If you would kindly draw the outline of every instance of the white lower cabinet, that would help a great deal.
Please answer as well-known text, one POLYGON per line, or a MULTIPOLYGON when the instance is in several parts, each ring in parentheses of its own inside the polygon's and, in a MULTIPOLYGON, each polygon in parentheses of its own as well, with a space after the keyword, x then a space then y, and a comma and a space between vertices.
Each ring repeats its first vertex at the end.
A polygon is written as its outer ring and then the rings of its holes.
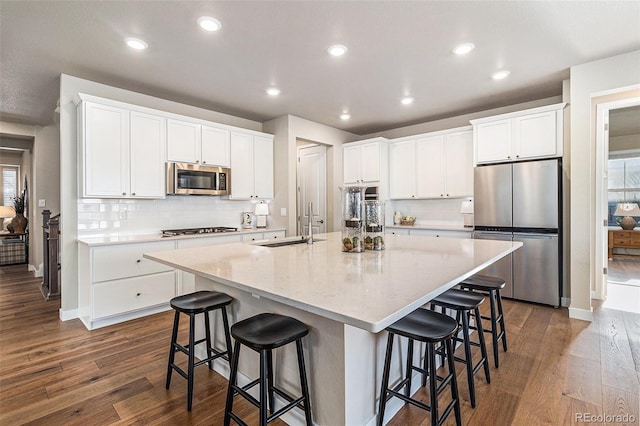
POLYGON ((174 269, 165 265, 143 258, 144 253, 176 249, 175 241, 153 242, 91 246, 79 244, 78 253, 79 289, 78 298, 79 317, 89 330, 126 321, 170 309, 169 300, 176 295, 176 273, 174 269))
POLYGON ((285 237, 285 231, 268 231, 266 232, 258 232, 249 234, 245 234, 241 237, 243 242, 249 242, 270 239, 276 239, 285 237))
POLYGON ((430 236, 450 238, 471 238, 471 232, 450 230, 421 229, 411 228, 405 228, 387 227, 385 233, 390 234, 401 235, 424 236, 430 236))

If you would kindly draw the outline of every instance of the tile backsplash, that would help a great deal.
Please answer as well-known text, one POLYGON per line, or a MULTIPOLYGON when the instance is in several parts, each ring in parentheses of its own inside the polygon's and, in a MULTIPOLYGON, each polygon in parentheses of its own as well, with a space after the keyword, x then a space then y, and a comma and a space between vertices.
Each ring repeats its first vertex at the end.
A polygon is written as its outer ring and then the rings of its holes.
POLYGON ((130 235, 157 234, 163 229, 174 229, 194 227, 217 226, 241 227, 241 212, 254 210, 254 203, 247 201, 231 201, 223 197, 200 196, 167 196, 166 199, 151 200, 139 199, 102 199, 84 198, 78 199, 78 237, 83 238, 130 235))
POLYGON ((464 226, 464 215, 460 213, 462 202, 472 200, 472 198, 450 198, 446 199, 412 200, 393 200, 388 202, 386 223, 393 224, 393 215, 395 211, 400 211, 403 216, 411 216, 416 218, 416 225, 421 226, 447 226, 460 227, 464 226))

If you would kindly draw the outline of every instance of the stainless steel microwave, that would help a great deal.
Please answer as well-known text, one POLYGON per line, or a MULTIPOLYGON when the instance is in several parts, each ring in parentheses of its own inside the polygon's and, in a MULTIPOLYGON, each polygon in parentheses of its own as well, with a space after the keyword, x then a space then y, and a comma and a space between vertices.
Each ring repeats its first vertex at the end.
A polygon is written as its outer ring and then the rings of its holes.
POLYGON ((230 168, 184 163, 168 162, 166 165, 166 194, 201 195, 228 195, 230 191, 230 168))

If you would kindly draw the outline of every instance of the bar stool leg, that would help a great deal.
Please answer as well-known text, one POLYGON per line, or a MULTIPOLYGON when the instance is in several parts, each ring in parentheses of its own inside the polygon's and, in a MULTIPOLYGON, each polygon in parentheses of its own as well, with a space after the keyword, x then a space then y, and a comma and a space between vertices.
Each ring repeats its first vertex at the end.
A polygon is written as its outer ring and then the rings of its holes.
POLYGON ((507 349, 507 339, 505 326, 501 295, 500 291, 497 291, 497 301, 499 317, 500 318, 499 322, 501 327, 503 348, 506 353, 507 349))
POLYGON ((230 334, 230 330, 228 318, 227 313, 226 306, 222 306, 221 311, 223 322, 225 338, 226 344, 228 361, 230 362, 232 358, 232 346, 230 334))
POLYGON ((260 393, 259 402, 259 422, 260 426, 267 426, 268 383, 267 378, 267 354, 268 350, 260 350, 260 368, 259 389, 260 393))
POLYGON ((177 339, 178 331, 179 327, 180 311, 175 311, 173 327, 168 362, 166 381, 166 384, 165 388, 169 390, 173 370, 173 366, 175 359, 175 346, 177 339))
POLYGON ((187 399, 187 410, 191 412, 192 406, 193 389, 194 381, 194 361, 195 357, 194 353, 195 345, 194 346, 195 338, 195 314, 189 314, 189 324, 188 363, 188 369, 187 376, 188 374, 187 399))
POLYGON ((301 386, 302 395, 304 399, 304 406, 306 425, 310 426, 312 425, 311 408, 311 404, 305 365, 304 358, 303 347, 301 339, 296 340, 296 346, 301 386))
POLYGON ((430 409, 431 425, 438 425, 438 405, 437 380, 435 364, 436 360, 435 352, 433 343, 427 343, 427 352, 429 360, 430 365, 429 372, 429 382, 430 388, 429 392, 430 396, 430 409))
POLYGON ((382 426, 384 418, 384 413, 386 406, 388 383, 389 385, 389 377, 391 358, 393 346, 394 334, 392 333, 388 333, 388 337, 385 357, 385 361, 382 380, 381 393, 380 397, 378 415, 377 422, 377 426, 382 426))
MULTIPOLYGON (((204 312, 205 333, 206 349, 206 356, 209 357, 212 355, 212 342, 211 337, 210 316, 209 318, 210 312, 204 312)), ((211 360, 207 363, 210 370, 213 370, 213 360, 211 360)))
POLYGON ((413 355, 414 343, 413 339, 408 339, 407 359, 406 366, 406 373, 405 371, 406 383, 404 389, 404 393, 407 398, 410 397, 411 387, 411 383, 413 364, 413 355))
POLYGON ((490 290, 489 293, 490 307, 491 329, 492 342, 494 362, 495 367, 499 369, 498 337, 498 332, 497 325, 498 325, 496 313, 496 303, 494 299, 496 295, 494 290, 490 290))
POLYGON ((238 363, 240 348, 240 343, 236 341, 234 346, 233 355, 231 359, 231 368, 230 373, 225 407, 224 426, 230 426, 230 413, 232 412, 233 402, 234 395, 235 391, 233 387, 236 386, 237 378, 238 363))
POLYGON ((466 369, 468 385, 470 396, 470 402, 472 407, 475 408, 476 404, 475 391, 474 379, 473 374, 473 364, 471 351, 471 347, 469 339, 469 312, 465 312, 461 314, 462 324, 463 342, 465 355, 466 365, 466 369))
POLYGON ((451 381, 451 395, 453 400, 455 400, 454 407, 454 412, 456 420, 456 425, 461 426, 462 422, 461 417, 460 401, 458 392, 458 388, 456 375, 454 355, 454 348, 453 339, 449 339, 445 342, 447 354, 449 374, 453 375, 452 376, 451 381))
POLYGON ((490 383, 490 369, 489 369, 487 353, 486 348, 486 343, 484 337, 484 332, 481 321, 479 307, 474 308, 474 315, 478 333, 481 355, 484 361, 484 366, 485 376, 487 383, 490 383))
POLYGON ((272 353, 271 349, 266 351, 267 361, 267 378, 268 400, 268 409, 270 414, 273 414, 275 411, 275 400, 273 388, 273 366, 272 353))

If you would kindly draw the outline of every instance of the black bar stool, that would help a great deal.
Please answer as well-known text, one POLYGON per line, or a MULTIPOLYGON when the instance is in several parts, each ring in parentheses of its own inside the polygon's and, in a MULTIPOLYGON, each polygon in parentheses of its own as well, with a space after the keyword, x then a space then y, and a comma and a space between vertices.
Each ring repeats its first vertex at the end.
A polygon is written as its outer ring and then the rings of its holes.
MULTIPOLYGON (((490 383, 490 375, 483 329, 480 317, 479 306, 483 303, 484 299, 483 295, 457 289, 450 289, 445 292, 431 301, 431 309, 434 310, 436 306, 440 306, 443 314, 446 308, 451 309, 456 311, 456 321, 461 325, 462 331, 462 338, 455 336, 452 340, 462 342, 464 346, 465 358, 454 357, 455 360, 464 363, 466 367, 471 406, 475 409, 476 403, 475 393, 474 374, 483 366, 487 383, 490 383), (470 341, 469 335, 471 310, 473 312, 478 333, 478 342, 470 341), (473 364, 471 349, 471 345, 480 347, 481 357, 477 364, 473 364)), ((423 386, 425 381, 423 377, 423 386)), ((444 353, 440 352, 444 357, 444 353)))
POLYGON ((263 313, 238 322, 231 327, 231 333, 235 340, 225 410, 224 425, 229 426, 231 418, 240 425, 247 425, 244 421, 232 411, 234 397, 239 394, 254 405, 259 408, 260 425, 263 426, 294 408, 299 407, 304 411, 307 425, 312 425, 310 400, 303 353, 302 338, 308 334, 309 330, 307 326, 294 318, 270 313, 263 313), (285 392, 274 385, 272 358, 272 350, 296 341, 297 355, 302 396, 295 399, 285 392), (259 378, 242 387, 237 385, 238 363, 241 343, 260 354, 260 374, 259 378), (275 393, 290 403, 275 412, 275 393), (250 395, 247 391, 259 383, 260 394, 259 401, 250 395), (267 407, 272 415, 268 416, 267 407))
POLYGON ((207 363, 209 368, 213 370, 213 360, 221 357, 229 361, 232 354, 226 306, 230 304, 233 299, 224 293, 209 291, 200 291, 172 298, 170 304, 175 311, 172 336, 168 362, 166 382, 166 389, 169 389, 173 370, 177 372, 187 380, 187 410, 191 412, 193 395, 194 373, 194 367, 207 363), (226 345, 226 351, 219 351, 212 346, 209 312, 221 308, 226 345), (187 348, 177 342, 180 313, 189 315, 189 340, 187 348), (204 312, 205 337, 195 341, 195 316, 204 312), (188 368, 186 372, 175 364, 175 354, 178 350, 188 356, 188 368), (195 363, 195 356, 194 352, 195 346, 206 341, 207 357, 195 363))
POLYGON ((490 302, 490 317, 483 316, 480 318, 491 321, 491 329, 484 328, 484 332, 491 333, 492 337, 494 363, 496 368, 499 368, 498 342, 502 340, 502 345, 505 352, 507 352, 507 341, 500 290, 505 287, 505 282, 502 278, 479 275, 475 275, 460 283, 461 289, 467 289, 487 295, 490 302), (497 330, 499 325, 500 331, 497 330))
POLYGON ((450 412, 454 410, 457 425, 461 425, 461 419, 460 406, 453 354, 453 336, 458 332, 458 324, 454 319, 445 315, 423 309, 418 309, 385 329, 388 335, 377 421, 378 426, 383 425, 386 402, 392 397, 397 397, 406 402, 430 412, 431 425, 439 425, 443 424, 450 412), (406 365, 405 378, 393 388, 389 388, 389 376, 394 337, 396 334, 408 338, 408 347, 406 365), (413 370, 429 376, 429 387, 430 404, 427 405, 410 397, 411 381, 413 370), (443 346, 448 357, 448 374, 444 377, 437 376, 436 371, 435 345, 439 343, 443 346), (427 343, 424 369, 413 365, 413 346, 414 340, 427 343), (451 401, 440 416, 438 416, 438 396, 448 384, 451 388, 451 401))

